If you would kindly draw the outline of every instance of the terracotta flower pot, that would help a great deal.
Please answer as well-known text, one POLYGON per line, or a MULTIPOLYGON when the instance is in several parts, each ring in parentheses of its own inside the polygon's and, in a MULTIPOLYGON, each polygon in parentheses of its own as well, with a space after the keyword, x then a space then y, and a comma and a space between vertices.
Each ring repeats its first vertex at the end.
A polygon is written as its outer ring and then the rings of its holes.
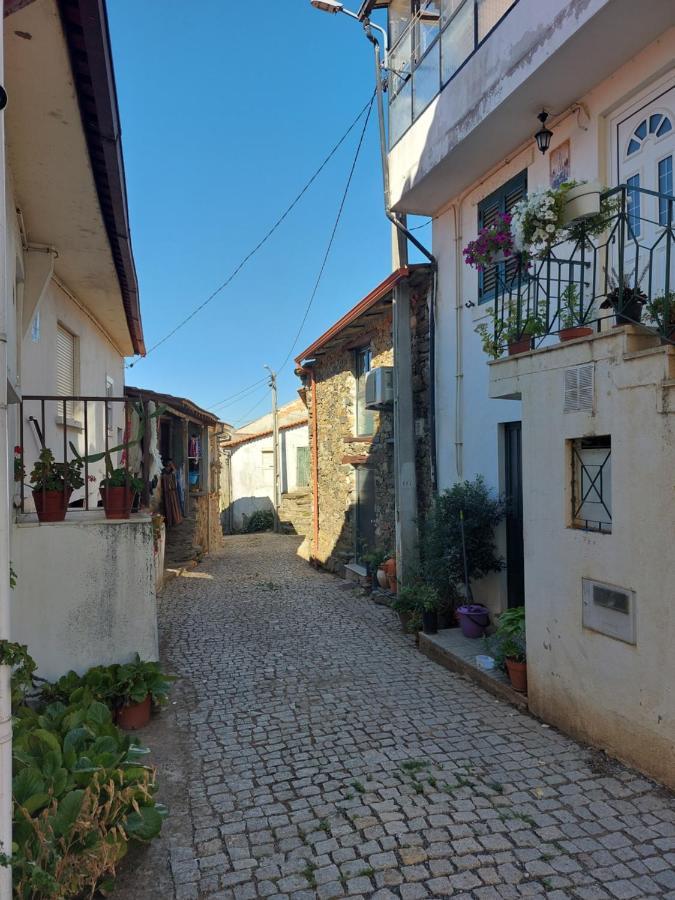
POLYGON ((515 660, 507 658, 505 662, 510 681, 513 688, 518 692, 527 693, 527 666, 526 662, 519 662, 515 660))
POLYGON ((120 708, 117 712, 116 719, 117 725, 124 730, 136 730, 144 727, 150 722, 151 706, 151 697, 149 693, 142 702, 129 704, 120 708))
POLYGON ((136 491, 132 488, 125 485, 120 487, 114 487, 100 486, 100 492, 103 502, 106 518, 111 519, 125 519, 129 518, 136 493, 136 491))
POLYGON ((527 352, 532 349, 532 339, 529 337, 524 337, 517 341, 512 342, 508 344, 508 355, 515 355, 527 352))
POLYGON ((396 561, 395 557, 391 557, 383 563, 382 568, 385 573, 387 580, 387 585, 389 590, 394 593, 397 593, 396 565, 396 561))
POLYGON ((72 488, 65 491, 51 490, 44 491, 40 490, 33 490, 33 498, 38 518, 40 522, 56 522, 64 520, 67 512, 69 500, 72 493, 72 488))
POLYGON ((593 328, 586 326, 571 326, 573 327, 564 328, 559 331, 559 336, 561 343, 579 338, 592 336, 593 332, 593 328))

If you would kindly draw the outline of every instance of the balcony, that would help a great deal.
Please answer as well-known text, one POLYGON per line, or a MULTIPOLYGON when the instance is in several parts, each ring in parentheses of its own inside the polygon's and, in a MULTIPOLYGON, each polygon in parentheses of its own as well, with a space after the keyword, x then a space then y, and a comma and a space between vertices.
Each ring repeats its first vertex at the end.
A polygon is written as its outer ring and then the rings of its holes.
MULTIPOLYGON (((394 41, 389 57, 390 149, 389 153, 390 203, 397 212, 433 215, 531 138, 538 127, 536 114, 544 106, 553 111, 566 111, 581 101, 595 87, 673 27, 672 4, 664 0, 640 5, 631 0, 585 0, 581 4, 562 0, 491 0, 428 0, 423 10, 394 41)), ((670 60, 664 52, 663 66, 670 60)))
POLYGON ((641 332, 663 343, 675 344, 675 197, 625 184, 605 192, 602 196, 612 210, 600 235, 587 233, 582 219, 576 224, 574 241, 566 240, 553 245, 543 258, 520 262, 506 278, 503 264, 498 268, 490 338, 492 355, 496 358, 507 353, 513 355, 551 345, 558 338, 563 341, 588 337, 594 332, 606 331, 617 325, 638 326, 641 332))
POLYGON ((432 101, 458 72, 517 0, 433 0, 426 0, 396 41, 389 54, 390 81, 389 86, 389 145, 394 146, 432 101))

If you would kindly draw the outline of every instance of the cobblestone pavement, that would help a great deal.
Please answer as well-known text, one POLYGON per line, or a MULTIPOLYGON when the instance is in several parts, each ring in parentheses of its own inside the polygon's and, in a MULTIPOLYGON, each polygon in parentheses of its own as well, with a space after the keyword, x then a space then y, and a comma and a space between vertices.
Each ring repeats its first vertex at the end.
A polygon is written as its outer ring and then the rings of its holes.
POLYGON ((232 538, 189 577, 175 579, 160 600, 164 664, 181 677, 174 689, 175 704, 154 721, 146 736, 159 764, 170 814, 161 840, 126 864, 115 898, 290 898, 303 900, 345 897, 404 898, 620 898, 675 897, 675 799, 665 790, 548 728, 423 657, 400 631, 394 616, 332 576, 314 570, 295 557, 297 539, 268 535, 232 538))

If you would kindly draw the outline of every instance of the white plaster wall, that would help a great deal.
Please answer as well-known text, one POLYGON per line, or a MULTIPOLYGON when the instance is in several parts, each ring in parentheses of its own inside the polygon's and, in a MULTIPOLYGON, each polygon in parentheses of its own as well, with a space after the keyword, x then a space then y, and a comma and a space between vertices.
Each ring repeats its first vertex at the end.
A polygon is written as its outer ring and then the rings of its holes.
MULTIPOLYGON (((268 435, 234 448, 231 453, 231 483, 232 527, 236 530, 243 528, 245 519, 258 509, 273 510, 273 483, 272 470, 263 470, 263 451, 272 451, 273 447, 272 435, 268 435)), ((279 435, 280 451, 280 480, 282 493, 294 490, 297 486, 297 448, 309 445, 308 425, 301 425, 297 427, 282 430, 279 435)))
POLYGON ((12 639, 28 645, 29 651, 38 662, 38 675, 53 680, 72 668, 80 673, 95 665, 129 661, 137 651, 143 659, 158 659, 158 648, 152 526, 150 517, 140 516, 129 522, 106 521, 101 514, 91 513, 53 524, 21 523, 14 527, 12 555, 19 578, 12 599, 11 619, 12 639))
POLYGON ((520 391, 523 398, 523 458, 528 488, 524 495, 525 557, 529 704, 534 713, 675 786, 675 610, 673 606, 675 511, 672 474, 675 469, 675 398, 672 383, 675 367, 675 351, 662 346, 649 350, 627 344, 623 332, 610 332, 573 345, 557 345, 520 360, 503 360, 492 365, 492 393, 520 391), (567 440, 589 435, 612 436, 612 534, 591 533, 571 527, 571 466, 567 440), (632 645, 582 627, 582 580, 584 576, 636 592, 637 643, 632 645), (595 362, 595 412, 563 413, 564 370, 570 366, 595 362))
MULTIPOLYGON (((501 423, 521 420, 520 402, 511 400, 490 400, 488 396, 488 365, 475 329, 491 305, 466 307, 466 303, 477 304, 478 273, 464 264, 461 250, 477 234, 478 203, 523 169, 527 169, 528 189, 549 185, 549 157, 541 155, 531 143, 507 159, 456 197, 448 197, 432 228, 433 251, 438 260, 436 408, 439 489, 447 488, 457 481, 483 474, 491 487, 503 490, 501 423)), ((610 150, 610 125, 613 112, 633 95, 649 86, 674 84, 673 55, 675 51, 675 28, 668 33, 582 98, 590 116, 571 113, 554 125, 553 149, 569 138, 571 147, 571 177, 578 180, 597 179, 608 186, 615 182, 610 150)), ((477 598, 496 611, 505 605, 506 577, 502 575, 487 578, 477 587, 477 598)), ((503 546, 503 528, 499 538, 503 546)))

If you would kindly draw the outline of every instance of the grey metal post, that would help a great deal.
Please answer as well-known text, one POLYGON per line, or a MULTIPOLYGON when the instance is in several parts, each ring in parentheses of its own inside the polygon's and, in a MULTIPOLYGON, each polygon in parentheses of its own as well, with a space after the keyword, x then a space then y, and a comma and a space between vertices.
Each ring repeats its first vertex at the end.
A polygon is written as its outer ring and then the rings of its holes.
POLYGON ((270 379, 269 384, 272 394, 272 420, 273 442, 273 501, 274 531, 278 533, 280 529, 279 516, 279 500, 280 496, 279 487, 279 443, 278 420, 277 387, 277 379, 276 374, 267 364, 265 367, 270 373, 270 379))

